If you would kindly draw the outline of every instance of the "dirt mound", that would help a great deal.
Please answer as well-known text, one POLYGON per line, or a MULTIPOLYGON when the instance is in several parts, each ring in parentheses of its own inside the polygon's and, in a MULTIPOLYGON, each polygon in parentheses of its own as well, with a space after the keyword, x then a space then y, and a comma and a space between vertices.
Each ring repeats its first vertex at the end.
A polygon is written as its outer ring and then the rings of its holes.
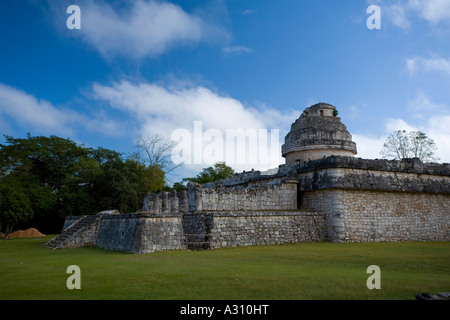
POLYGON ((38 229, 32 228, 28 228, 30 229, 22 230, 18 230, 13 232, 8 235, 8 238, 16 238, 35 237, 39 237, 46 236, 37 230, 38 229))

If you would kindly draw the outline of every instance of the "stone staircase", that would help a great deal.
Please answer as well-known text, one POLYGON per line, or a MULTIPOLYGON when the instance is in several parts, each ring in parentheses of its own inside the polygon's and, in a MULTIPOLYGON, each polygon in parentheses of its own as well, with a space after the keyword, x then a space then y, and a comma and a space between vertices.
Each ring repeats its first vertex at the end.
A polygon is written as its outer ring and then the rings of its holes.
POLYGON ((91 215, 87 216, 84 216, 62 231, 61 235, 53 238, 42 246, 48 247, 54 250, 63 248, 65 243, 69 240, 77 236, 78 232, 79 233, 94 223, 99 217, 98 215, 91 215))

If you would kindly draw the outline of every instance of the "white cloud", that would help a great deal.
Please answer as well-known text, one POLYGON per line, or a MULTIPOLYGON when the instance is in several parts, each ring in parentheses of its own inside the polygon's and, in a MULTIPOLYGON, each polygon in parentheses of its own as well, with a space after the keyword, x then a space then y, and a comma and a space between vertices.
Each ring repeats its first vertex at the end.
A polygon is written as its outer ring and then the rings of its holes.
POLYGON ((159 126, 163 132, 167 132, 168 127, 179 127, 197 120, 203 120, 208 127, 221 129, 230 128, 238 125, 245 128, 263 127, 263 123, 257 120, 238 100, 225 96, 221 96, 204 87, 164 87, 157 84, 145 83, 134 84, 126 80, 122 80, 109 86, 94 84, 93 88, 96 99, 107 100, 113 108, 129 111, 144 123, 151 122, 155 119, 162 120, 171 120, 167 123, 156 122, 151 125, 159 126))
POLYGON ((241 14, 244 15, 249 15, 255 13, 255 11, 253 10, 248 9, 244 10, 241 14))
POLYGON ((76 127, 81 127, 88 130, 101 132, 107 136, 115 136, 120 135, 119 127, 117 123, 111 120, 86 116, 69 109, 58 108, 48 101, 38 99, 32 95, 10 86, 0 83, 0 122, 6 122, 7 117, 14 120, 14 123, 30 130, 35 130, 42 134, 74 135, 76 127))
POLYGON ((64 134, 72 133, 71 129, 66 126, 66 124, 70 119, 71 113, 60 110, 54 107, 50 102, 43 100, 39 100, 33 96, 22 91, 4 84, 0 84, 0 115, 11 117, 18 123, 24 127, 35 129, 45 132, 56 132, 64 134))
POLYGON ((281 156, 280 147, 285 133, 280 129, 289 128, 293 118, 274 109, 264 106, 245 106, 239 101, 228 96, 219 94, 203 86, 192 86, 176 84, 172 86, 163 86, 152 83, 138 83, 134 84, 125 80, 108 85, 95 84, 93 88, 94 96, 97 100, 106 101, 113 107, 127 112, 135 118, 136 124, 140 129, 140 133, 144 136, 157 133, 168 138, 179 129, 189 133, 189 143, 191 147, 190 163, 200 164, 199 169, 218 161, 225 161, 231 166, 239 171, 252 169, 263 170, 275 167, 284 162, 281 156), (247 154, 244 162, 238 160, 237 156, 244 156, 235 154, 234 161, 226 161, 228 154, 225 152, 209 157, 209 151, 212 147, 212 142, 207 140, 204 134, 208 132, 216 136, 220 140, 218 145, 222 145, 225 151, 227 130, 237 133, 240 129, 247 132, 259 134, 260 130, 266 130, 269 141, 265 143, 258 135, 256 148, 249 151, 249 147, 243 147, 242 142, 236 142, 236 148, 243 148, 247 154), (276 143, 273 149, 270 143, 271 135, 277 133, 271 129, 279 129, 276 143), (194 159, 201 159, 206 160, 207 157, 216 161, 199 163, 194 159), (262 162, 261 154, 267 155, 262 162), (269 163, 266 159, 270 156, 269 163), (195 134, 200 132, 200 136, 195 134), (195 136, 200 139, 195 140, 195 136))
POLYGON ((128 2, 124 8, 116 8, 102 1, 83 1, 80 5, 82 13, 82 26, 80 31, 84 40, 93 47, 103 56, 107 58, 118 56, 133 58, 155 57, 165 52, 173 47, 198 43, 204 40, 212 40, 223 37, 227 39, 228 35, 221 27, 208 24, 200 18, 186 12, 179 6, 166 1, 152 0, 147 1, 139 0, 128 2))
POLYGON ((426 125, 426 128, 424 128, 424 132, 435 141, 437 147, 437 151, 436 153, 442 163, 443 162, 450 163, 450 115, 436 115, 429 118, 426 125))
POLYGON ((391 23, 397 27, 404 29, 408 29, 412 26, 407 16, 409 14, 407 13, 408 9, 407 8, 403 6, 398 4, 393 5, 382 8, 386 15, 386 17, 391 23))
POLYGON ((433 72, 434 71, 443 73, 450 76, 450 59, 438 58, 432 58, 428 59, 421 57, 415 57, 413 58, 406 58, 406 65, 407 69, 411 75, 419 71, 433 72))
POLYGON ((401 130, 412 131, 418 131, 417 127, 415 127, 409 124, 404 120, 399 118, 395 119, 390 118, 386 120, 385 128, 387 133, 391 133, 395 131, 401 130))
MULTIPOLYGON (((10 125, 6 120, 2 119, 1 114, 1 110, 0 113, 0 134, 5 135, 3 134, 10 135, 13 131, 10 125)), ((0 137, 1 140, 3 138, 1 137, 0 137)))
POLYGON ((450 1, 446 0, 409 0, 408 5, 412 9, 417 13, 424 19, 431 23, 436 24, 440 22, 447 22, 450 18, 450 1))
POLYGON ((381 159, 380 152, 383 147, 384 141, 385 143, 386 136, 377 137, 370 135, 352 134, 352 140, 356 143, 357 147, 357 153, 356 157, 364 158, 369 159, 381 159))
POLYGON ((446 0, 398 0, 394 1, 388 0, 390 1, 379 1, 379 3, 382 7, 382 17, 395 26, 404 29, 410 29, 412 24, 412 19, 416 17, 425 20, 431 24, 436 25, 440 23, 448 23, 450 16, 450 1, 446 0))
POLYGON ((222 51, 227 54, 233 54, 246 53, 250 53, 254 51, 250 48, 243 46, 229 46, 223 48, 222 51))
POLYGON ((430 100, 430 99, 423 91, 419 90, 415 98, 408 102, 408 109, 413 112, 413 116, 416 118, 422 119, 432 113, 441 112, 447 109, 446 105, 436 103, 430 100))

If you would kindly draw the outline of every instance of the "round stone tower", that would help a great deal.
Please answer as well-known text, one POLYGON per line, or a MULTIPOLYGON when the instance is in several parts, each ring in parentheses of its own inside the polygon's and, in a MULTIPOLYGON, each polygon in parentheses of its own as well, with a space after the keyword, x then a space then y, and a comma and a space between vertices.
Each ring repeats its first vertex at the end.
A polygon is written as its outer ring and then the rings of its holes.
POLYGON ((321 158, 333 155, 350 156, 356 155, 356 144, 352 140, 352 136, 347 130, 345 125, 341 123, 341 119, 337 115, 337 109, 332 105, 324 103, 318 103, 304 110, 301 116, 291 125, 291 131, 285 136, 285 143, 282 147, 282 155, 286 160, 286 165, 298 161, 307 161, 321 158))

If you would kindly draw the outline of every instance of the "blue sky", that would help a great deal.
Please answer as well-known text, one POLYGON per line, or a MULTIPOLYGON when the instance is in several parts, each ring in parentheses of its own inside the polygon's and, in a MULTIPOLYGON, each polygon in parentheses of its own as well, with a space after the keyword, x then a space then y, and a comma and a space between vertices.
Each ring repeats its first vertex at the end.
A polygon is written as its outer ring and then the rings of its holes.
MULTIPOLYGON (((32 135, 57 135, 95 148, 100 146, 128 154, 136 151, 135 139, 157 133, 170 140, 175 130, 184 129, 192 134, 192 152, 205 151, 205 142, 196 149, 194 135, 194 121, 201 121, 203 133, 211 129, 217 139, 229 129, 262 130, 274 135, 279 129, 279 144, 264 144, 275 159, 269 163, 236 163, 235 169, 268 169, 284 161, 278 153, 269 149, 280 147, 290 126, 306 107, 318 102, 325 102, 335 105, 343 122, 357 143, 358 157, 377 158, 388 134, 398 129, 421 130, 436 141, 440 162, 450 162, 450 22, 450 0, 355 0, 343 1, 323 0, 159 1, 75 1, 4 0, 0 2, 0 133, 16 137, 25 137, 28 132, 32 135), (69 5, 77 5, 81 11, 81 29, 68 29, 66 23, 71 14, 66 12, 69 5), (381 29, 369 29, 365 23, 371 15, 366 9, 372 4, 380 7, 381 29)), ((182 166, 174 179, 195 174, 210 163, 203 161, 182 166)))

